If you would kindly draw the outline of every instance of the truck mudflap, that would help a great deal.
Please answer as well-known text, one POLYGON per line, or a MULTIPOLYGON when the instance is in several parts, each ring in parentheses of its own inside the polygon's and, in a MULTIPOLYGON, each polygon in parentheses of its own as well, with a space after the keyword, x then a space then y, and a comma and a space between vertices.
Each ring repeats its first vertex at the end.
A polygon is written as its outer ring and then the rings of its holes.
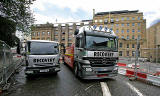
POLYGON ((60 67, 59 66, 55 67, 56 66, 52 67, 26 67, 25 72, 26 75, 30 75, 30 74, 34 75, 39 74, 44 74, 55 73, 59 71, 60 71, 60 67))
POLYGON ((118 70, 117 66, 113 66, 115 67, 82 67, 81 73, 80 76, 82 79, 99 79, 108 78, 112 78, 116 76, 117 76, 118 72, 118 70))

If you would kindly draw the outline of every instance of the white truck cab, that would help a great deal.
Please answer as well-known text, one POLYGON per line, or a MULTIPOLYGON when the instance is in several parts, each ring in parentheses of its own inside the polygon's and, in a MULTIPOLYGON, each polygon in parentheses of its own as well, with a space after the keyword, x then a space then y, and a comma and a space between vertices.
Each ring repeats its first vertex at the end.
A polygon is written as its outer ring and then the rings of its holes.
POLYGON ((41 40, 30 40, 26 42, 25 51, 26 56, 25 54, 26 67, 25 72, 26 75, 37 74, 54 73, 58 72, 59 70, 60 72, 60 65, 59 61, 60 55, 58 50, 59 44, 58 46, 58 42, 53 41, 41 40))

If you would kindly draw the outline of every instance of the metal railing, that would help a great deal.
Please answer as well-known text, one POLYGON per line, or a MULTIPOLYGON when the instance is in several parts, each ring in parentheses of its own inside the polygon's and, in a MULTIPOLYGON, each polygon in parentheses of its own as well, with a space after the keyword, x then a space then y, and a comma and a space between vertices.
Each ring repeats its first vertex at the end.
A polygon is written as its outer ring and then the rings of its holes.
POLYGON ((3 84, 6 84, 11 75, 16 71, 14 70, 18 67, 16 66, 20 64, 17 63, 18 60, 14 60, 13 57, 13 53, 11 51, 10 45, 9 47, 5 42, 0 40, 0 86, 2 87, 3 84))

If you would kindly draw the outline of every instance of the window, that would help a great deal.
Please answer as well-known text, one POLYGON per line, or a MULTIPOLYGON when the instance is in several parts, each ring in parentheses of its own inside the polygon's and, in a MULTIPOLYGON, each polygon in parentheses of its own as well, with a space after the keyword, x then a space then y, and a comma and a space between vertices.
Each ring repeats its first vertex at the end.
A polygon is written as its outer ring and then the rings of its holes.
POLYGON ((127 51, 127 56, 129 56, 129 51, 127 51))
POLYGON ((122 51, 119 51, 119 56, 122 56, 123 55, 122 51))
POLYGON ((62 32, 62 34, 65 34, 65 32, 62 32))
POLYGON ((124 24, 121 24, 122 27, 124 27, 124 24))
POLYGON ((101 20, 100 18, 99 22, 103 22, 102 18, 101 20))
POLYGON ((124 30, 122 28, 121 32, 124 33, 124 30))
POLYGON ((132 33, 136 32, 134 31, 136 30, 132 29, 132 33))
POLYGON ((129 48, 129 44, 127 44, 127 48, 129 48))
POLYGON ((138 44, 138 48, 140 48, 140 44, 138 44))
POLYGON ((118 17, 117 19, 116 17, 116 21, 119 21, 118 17))
POLYGON ((115 25, 111 24, 111 28, 112 27, 115 25))
POLYGON ((127 26, 129 26, 129 23, 127 23, 127 26))
POLYGON ((73 43, 68 43, 68 47, 70 47, 72 44, 73 43))
POLYGON ((62 30, 65 30, 67 28, 64 26, 62 26, 62 30))
POLYGON ((122 48, 123 44, 121 43, 119 43, 119 47, 122 48))
POLYGON ((127 35, 127 39, 129 39, 129 35, 127 35))
POLYGON ((116 32, 117 33, 120 31, 117 29, 116 32))
POLYGON ((47 32, 48 35, 50 35, 50 32, 47 32))
POLYGON ((40 36, 40 32, 37 32, 37 36, 40 36))
POLYGON ((132 17, 132 20, 135 20, 135 17, 132 17))
POLYGON ((32 36, 35 36, 35 32, 34 33, 33 31, 32 36))
POLYGON ((124 18, 124 17, 122 17, 121 19, 123 22, 124 18))
POLYGON ((62 37, 62 41, 65 40, 65 37, 62 37))
POLYGON ((112 24, 114 21, 114 19, 112 17, 111 20, 112 24))
POLYGON ((135 46, 136 45, 132 44, 132 48, 135 48, 135 46))
POLYGON ((56 30, 55 35, 58 35, 58 31, 57 32, 56 30))
POLYGON ((139 36, 138 34, 138 40, 142 39, 141 38, 140 34, 139 36))
POLYGON ((68 38, 70 42, 72 39, 71 37, 68 38))
POLYGON ((140 20, 140 17, 138 17, 138 20, 140 20))
POLYGON ((129 33, 129 29, 127 29, 127 33, 129 33))
POLYGON ((127 17, 127 20, 129 20, 129 17, 127 17))
POLYGON ((72 35, 73 32, 71 31, 69 31, 69 35, 72 35))
POLYGON ((124 36, 121 36, 122 39, 124 39, 124 36))
POLYGON ((135 26, 135 23, 132 23, 132 26, 135 26))
POLYGON ((45 35, 45 32, 42 32, 42 35, 45 35))
POLYGON ((132 51, 132 56, 135 56, 135 51, 132 51))
POLYGON ((135 39, 134 35, 133 34, 132 39, 135 39))
POLYGON ((119 25, 120 24, 116 24, 117 28, 119 25))
POLYGON ((141 32, 139 29, 138 32, 141 32))
POLYGON ((107 23, 108 21, 108 19, 106 19, 105 18, 104 23, 107 23))
POLYGON ((138 23, 138 26, 140 26, 140 23, 138 23))

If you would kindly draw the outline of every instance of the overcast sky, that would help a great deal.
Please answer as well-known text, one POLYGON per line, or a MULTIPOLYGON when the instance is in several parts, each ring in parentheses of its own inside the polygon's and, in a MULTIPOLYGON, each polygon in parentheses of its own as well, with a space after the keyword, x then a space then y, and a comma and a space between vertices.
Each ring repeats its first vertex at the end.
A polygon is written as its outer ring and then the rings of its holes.
POLYGON ((55 23, 57 18, 57 22, 59 23, 70 22, 74 22, 88 19, 92 19, 93 14, 93 10, 94 8, 96 12, 117 11, 122 10, 139 10, 139 11, 144 13, 144 18, 146 19, 147 23, 147 27, 148 27, 158 20, 160 20, 160 0, 36 0, 31 7, 32 11, 33 10, 36 21, 35 23, 38 24, 42 24, 47 22, 51 23, 55 23))

